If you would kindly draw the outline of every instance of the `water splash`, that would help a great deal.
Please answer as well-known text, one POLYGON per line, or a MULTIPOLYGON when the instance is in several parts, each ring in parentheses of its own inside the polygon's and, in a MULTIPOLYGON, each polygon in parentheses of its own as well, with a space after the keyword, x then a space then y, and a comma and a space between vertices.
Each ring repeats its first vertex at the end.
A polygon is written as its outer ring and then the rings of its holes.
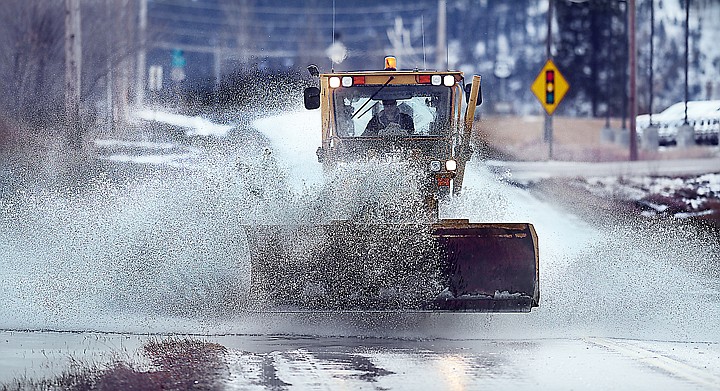
POLYGON ((3 266, 0 283, 0 328, 154 332, 355 335, 400 338, 560 338, 593 335, 658 339, 718 340, 718 288, 706 265, 718 265, 720 256, 707 237, 697 236, 692 229, 666 221, 650 225, 643 220, 624 219, 611 227, 595 226, 494 178, 479 162, 468 165, 463 195, 442 206, 441 217, 467 218, 477 222, 533 222, 540 237, 541 275, 541 306, 529 314, 248 314, 247 291, 249 279, 248 247, 241 227, 256 224, 324 222, 361 215, 378 222, 393 216, 404 222, 423 218, 406 206, 419 200, 412 184, 417 178, 402 166, 380 163, 348 165, 319 182, 322 171, 313 154, 302 155, 286 150, 287 144, 302 143, 307 151, 317 147, 307 135, 314 128, 309 122, 281 136, 272 130, 291 127, 306 116, 284 115, 264 124, 259 134, 229 146, 205 146, 207 152, 192 167, 148 170, 117 165, 125 175, 100 170, 80 191, 65 191, 32 183, 0 198, 0 262, 3 266), (388 209, 374 208, 373 200, 380 200, 388 209))

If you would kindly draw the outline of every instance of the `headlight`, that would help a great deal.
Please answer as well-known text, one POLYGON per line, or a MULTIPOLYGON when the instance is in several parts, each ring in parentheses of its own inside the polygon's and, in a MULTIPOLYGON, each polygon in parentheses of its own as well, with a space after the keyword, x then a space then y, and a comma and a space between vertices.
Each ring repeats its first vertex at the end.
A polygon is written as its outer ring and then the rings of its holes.
POLYGON ((430 162, 430 170, 433 172, 437 172, 441 170, 441 162, 436 160, 434 160, 430 162))
POLYGON ((443 79, 443 84, 448 87, 452 87, 455 83, 455 79, 453 75, 445 75, 443 79))
POLYGON ((431 84, 434 85, 441 85, 442 81, 442 76, 437 74, 431 76, 431 84))
POLYGON ((346 76, 342 78, 342 86, 345 87, 351 87, 353 84, 353 78, 348 76, 346 76))
POLYGON ((455 171, 457 168, 457 164, 455 160, 449 160, 445 162, 445 167, 447 171, 455 171))
POLYGON ((330 77, 329 80, 329 87, 332 88, 336 88, 340 87, 341 83, 341 81, 339 77, 330 77))

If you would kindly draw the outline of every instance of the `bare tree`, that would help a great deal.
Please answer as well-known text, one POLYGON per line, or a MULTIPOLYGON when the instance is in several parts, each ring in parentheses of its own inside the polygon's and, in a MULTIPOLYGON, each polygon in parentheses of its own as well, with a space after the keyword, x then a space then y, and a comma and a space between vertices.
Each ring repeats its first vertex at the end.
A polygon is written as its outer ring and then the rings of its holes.
MULTIPOLYGON (((65 56, 64 48, 65 20, 65 2, 41 0, 3 0, 3 10, 0 14, 0 92, 0 111, 13 120, 36 124, 56 123, 63 115, 64 104, 65 56)), ((138 0, 77 0, 82 16, 82 51, 81 55, 82 71, 79 79, 81 112, 85 117, 100 110, 112 115, 115 121, 121 121, 128 114, 128 99, 133 91, 136 70, 134 64, 138 49, 137 33, 138 0)))
POLYGON ((0 15, 0 84, 3 93, 0 97, 0 103, 15 120, 24 121, 44 121, 49 115, 58 114, 58 110, 62 108, 62 82, 63 12, 62 3, 39 0, 5 0, 3 6, 3 11, 0 15))
MULTIPOLYGON (((139 14, 142 9, 140 0, 83 0, 83 64, 83 104, 85 112, 104 115, 106 119, 107 129, 122 128, 113 126, 122 123, 128 118, 131 98, 139 93, 134 89, 145 88, 141 73, 146 72, 145 67, 138 64, 138 53, 143 49, 142 36, 138 31, 139 25, 139 14)), ((152 36, 146 39, 153 40, 152 36)))

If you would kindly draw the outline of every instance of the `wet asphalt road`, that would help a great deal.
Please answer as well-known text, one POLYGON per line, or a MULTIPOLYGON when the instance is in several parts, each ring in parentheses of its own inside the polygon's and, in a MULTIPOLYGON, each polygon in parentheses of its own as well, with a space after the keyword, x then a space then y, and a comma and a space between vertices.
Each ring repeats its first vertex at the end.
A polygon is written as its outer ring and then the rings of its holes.
POLYGON ((211 379, 198 378, 199 384, 212 384, 212 389, 242 390, 383 390, 394 389, 417 390, 609 390, 720 390, 720 345, 715 343, 664 342, 594 337, 581 338, 515 339, 419 339, 299 336, 280 335, 162 336, 74 333, 2 332, 2 381, 7 382, 9 376, 38 375, 55 373, 73 357, 75 365, 108 362, 115 360, 138 363, 146 362, 139 349, 146 341, 183 338, 219 344, 226 349, 220 356, 221 370, 214 370, 211 379))

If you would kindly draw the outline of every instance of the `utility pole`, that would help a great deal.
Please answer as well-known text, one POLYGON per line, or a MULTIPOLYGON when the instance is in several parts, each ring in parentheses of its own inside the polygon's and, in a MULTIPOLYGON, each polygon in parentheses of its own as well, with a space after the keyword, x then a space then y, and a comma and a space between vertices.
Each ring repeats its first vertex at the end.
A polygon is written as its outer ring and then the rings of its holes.
POLYGON ((653 70, 654 48, 654 27, 655 23, 654 8, 654 0, 650 0, 650 43, 649 74, 649 126, 652 126, 653 101, 654 95, 654 88, 653 81, 654 77, 653 70))
POLYGON ((446 43, 447 39, 446 26, 446 12, 447 0, 438 0, 438 29, 437 34, 436 57, 436 69, 439 70, 447 69, 448 66, 447 61, 447 50, 446 43))
MULTIPOLYGON (((116 42, 116 54, 113 91, 114 95, 113 102, 113 119, 116 125, 126 123, 129 115, 129 99, 132 97, 131 92, 131 78, 133 70, 135 67, 132 61, 131 50, 132 34, 135 29, 133 20, 130 16, 129 4, 129 0, 113 0, 115 19, 114 41, 116 42)), ((117 129, 127 130, 126 126, 117 129)))
POLYGON ((629 49, 629 67, 630 79, 629 104, 630 108, 629 113, 630 127, 629 132, 630 160, 634 161, 638 160, 638 154, 636 120, 637 111, 636 90, 636 63, 637 59, 635 33, 636 0, 628 0, 629 49))
MULTIPOLYGON (((611 92, 611 88, 610 77, 608 77, 605 83, 605 99, 607 106, 605 115, 606 117, 605 128, 610 130, 611 103, 610 101, 612 93, 611 92)), ((609 18, 609 35, 607 47, 608 47, 608 57, 611 57, 613 34, 614 15, 610 13, 609 18)), ((611 73, 611 68, 610 61, 607 61, 605 65, 605 69, 608 75, 612 74, 611 73)))
POLYGON ((115 128, 114 115, 114 91, 115 75, 113 65, 113 56, 116 51, 115 47, 116 45, 112 33, 115 28, 115 20, 113 16, 114 7, 109 1, 105 1, 105 17, 108 22, 108 25, 105 32, 105 48, 106 83, 105 93, 106 97, 106 129, 111 132, 114 132, 115 128))
POLYGON ((627 85, 628 73, 628 62, 629 60, 627 56, 629 51, 628 46, 627 38, 628 32, 628 6, 627 1, 622 1, 620 4, 624 13, 625 13, 623 20, 623 37, 626 37, 623 41, 623 47, 625 54, 624 58, 623 56, 624 68, 622 74, 622 81, 623 91, 622 98, 623 102, 622 107, 622 120, 621 129, 626 129, 626 123, 628 103, 627 85))
POLYGON ((137 59, 136 92, 135 101, 136 107, 141 107, 144 105, 145 87, 145 76, 147 72, 146 59, 146 42, 147 20, 147 0, 139 0, 138 37, 139 45, 137 59))
MULTIPOLYGON (((546 59, 551 61, 552 57, 551 47, 552 43, 552 24, 554 0, 548 0, 547 28, 546 49, 546 59)), ((548 159, 552 160, 553 156, 553 129, 552 116, 545 111, 544 132, 544 140, 549 143, 548 159)))
POLYGON ((686 0, 685 5, 686 9, 685 16, 685 52, 684 75, 685 79, 684 88, 684 120, 683 124, 688 126, 688 121, 687 116, 689 95, 688 82, 689 53, 689 18, 690 0, 686 0))
POLYGON ((80 124, 81 69, 81 38, 80 7, 79 0, 65 0, 65 119, 68 139, 66 140, 72 148, 79 149, 82 147, 82 136, 80 124))

